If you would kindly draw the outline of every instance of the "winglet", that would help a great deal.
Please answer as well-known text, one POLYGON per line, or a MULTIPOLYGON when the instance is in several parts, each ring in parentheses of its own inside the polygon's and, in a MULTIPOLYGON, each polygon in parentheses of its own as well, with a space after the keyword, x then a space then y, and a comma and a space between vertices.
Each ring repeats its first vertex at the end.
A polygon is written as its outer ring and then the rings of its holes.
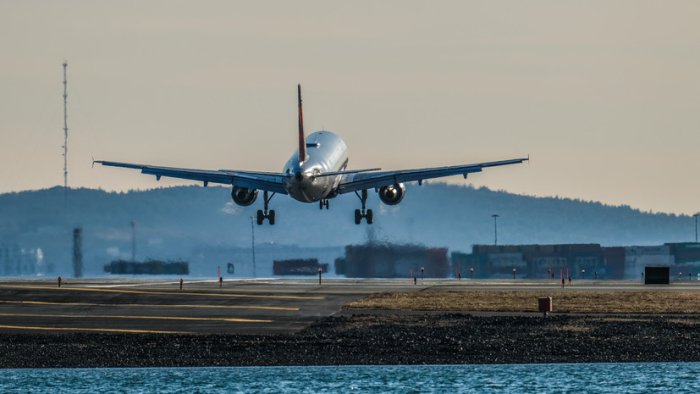
POLYGON ((92 168, 94 168, 95 162, 94 157, 92 157, 92 168))
POLYGON ((298 122, 299 142, 298 140, 299 146, 298 159, 301 164, 306 160, 306 148, 304 132, 303 123, 302 99, 301 94, 301 87, 298 83, 298 122))

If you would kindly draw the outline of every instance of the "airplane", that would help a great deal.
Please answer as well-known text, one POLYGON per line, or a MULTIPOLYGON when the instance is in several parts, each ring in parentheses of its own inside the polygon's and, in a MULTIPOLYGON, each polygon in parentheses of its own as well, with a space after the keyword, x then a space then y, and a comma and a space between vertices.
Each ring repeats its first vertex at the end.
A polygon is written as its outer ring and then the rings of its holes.
POLYGON ((355 210, 355 224, 360 224, 364 218, 367 224, 372 224, 374 219, 372 210, 366 208, 369 190, 374 189, 383 203, 387 205, 397 205, 403 200, 406 190, 404 183, 417 181, 420 186, 424 180, 461 174, 466 179, 468 174, 480 172, 485 168, 524 163, 529 157, 498 161, 470 164, 392 171, 383 171, 377 168, 347 170, 348 156, 346 143, 335 133, 324 130, 315 132, 306 137, 304 132, 301 87, 299 83, 298 88, 298 148, 292 155, 280 173, 231 170, 210 170, 167 167, 98 160, 92 162, 107 166, 137 169, 142 173, 155 176, 157 180, 167 177, 199 181, 206 187, 211 183, 232 185, 231 198, 239 206, 250 206, 257 200, 259 190, 263 192, 263 209, 257 210, 256 221, 258 225, 262 225, 266 219, 271 226, 275 224, 275 210, 269 208, 271 199, 277 194, 288 195, 298 201, 307 203, 318 202, 320 209, 329 209, 331 199, 343 194, 354 193, 360 200, 361 208, 355 210))

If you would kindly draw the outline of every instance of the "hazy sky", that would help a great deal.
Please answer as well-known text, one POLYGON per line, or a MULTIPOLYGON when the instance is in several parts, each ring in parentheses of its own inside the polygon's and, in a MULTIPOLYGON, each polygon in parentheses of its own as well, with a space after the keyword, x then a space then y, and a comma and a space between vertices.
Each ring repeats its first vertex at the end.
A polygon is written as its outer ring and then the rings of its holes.
MULTIPOLYGON (((303 83, 306 130, 328 129, 340 133, 349 145, 351 168, 379 167, 393 169, 477 162, 531 155, 531 164, 489 170, 468 179, 474 185, 538 196, 558 195, 665 212, 694 213, 700 208, 700 1, 354 1, 207 2, 143 1, 0 1, 0 192, 48 187, 62 183, 62 61, 69 61, 69 185, 117 190, 140 189, 172 184, 128 170, 89 166, 92 158, 186 167, 279 171, 296 146, 296 83, 303 83)), ((461 176, 446 180, 464 184, 461 176)))

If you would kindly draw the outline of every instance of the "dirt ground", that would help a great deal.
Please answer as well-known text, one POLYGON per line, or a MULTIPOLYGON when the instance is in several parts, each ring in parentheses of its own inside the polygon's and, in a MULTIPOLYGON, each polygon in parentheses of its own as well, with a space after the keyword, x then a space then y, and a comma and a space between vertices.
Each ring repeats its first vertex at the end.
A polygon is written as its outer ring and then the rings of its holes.
POLYGON ((598 291, 555 291, 551 292, 533 291, 486 291, 471 290, 467 291, 447 291, 433 292, 429 291, 409 293, 403 292, 374 294, 346 305, 346 309, 371 309, 462 312, 538 312, 538 297, 552 296, 553 300, 553 312, 558 313, 620 313, 643 314, 700 314, 700 296, 697 292, 685 291, 618 291, 614 292, 598 291))

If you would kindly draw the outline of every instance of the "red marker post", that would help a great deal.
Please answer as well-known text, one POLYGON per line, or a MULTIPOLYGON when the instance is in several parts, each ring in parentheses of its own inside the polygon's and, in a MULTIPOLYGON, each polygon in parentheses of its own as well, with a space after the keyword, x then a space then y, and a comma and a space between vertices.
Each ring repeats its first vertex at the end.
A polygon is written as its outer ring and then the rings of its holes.
POLYGON ((62 280, 61 276, 58 276, 57 280, 58 286, 59 289, 61 286, 62 280))
POLYGON ((184 280, 181 278, 180 277, 179 284, 179 288, 181 292, 183 288, 183 284, 184 280))

